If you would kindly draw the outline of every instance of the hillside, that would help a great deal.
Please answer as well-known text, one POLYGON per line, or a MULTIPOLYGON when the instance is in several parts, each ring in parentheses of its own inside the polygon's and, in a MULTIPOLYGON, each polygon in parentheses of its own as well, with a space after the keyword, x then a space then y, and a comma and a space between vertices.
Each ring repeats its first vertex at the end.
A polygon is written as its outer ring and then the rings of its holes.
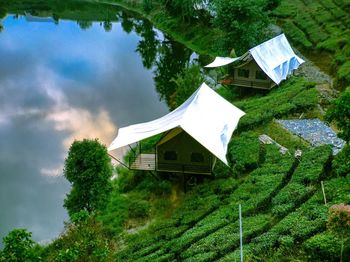
POLYGON ((282 0, 280 6, 273 11, 273 15, 277 17, 280 25, 296 46, 302 49, 306 56, 310 57, 321 69, 335 76, 336 84, 343 88, 349 85, 350 81, 350 64, 349 60, 350 54, 350 31, 349 27, 350 17, 350 5, 349 1, 341 0, 319 0, 313 1, 298 0, 294 1, 282 0))

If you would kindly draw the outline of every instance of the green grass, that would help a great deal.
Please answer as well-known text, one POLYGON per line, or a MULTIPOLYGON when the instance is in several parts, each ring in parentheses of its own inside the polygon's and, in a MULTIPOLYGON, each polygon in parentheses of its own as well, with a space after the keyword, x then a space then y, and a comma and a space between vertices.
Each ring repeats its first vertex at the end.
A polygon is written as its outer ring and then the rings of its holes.
POLYGON ((242 101, 232 102, 238 107, 246 113, 246 114, 241 120, 238 126, 238 130, 242 130, 252 129, 268 123, 274 118, 282 118, 296 113, 300 113, 306 111, 315 107, 318 101, 318 91, 314 88, 314 84, 308 82, 301 78, 294 77, 283 83, 280 87, 279 87, 272 90, 268 95, 262 96, 252 97, 242 101))
MULTIPOLYGON (((348 65, 343 65, 349 60, 350 54, 344 48, 344 43, 350 43, 350 33, 349 29, 350 15, 350 6, 348 1, 336 0, 322 0, 310 1, 296 0, 294 1, 282 0, 281 5, 273 11, 273 15, 277 18, 279 23, 295 45, 302 48, 307 53, 321 53, 325 51, 331 53, 329 64, 328 72, 333 72, 336 79, 336 84, 339 88, 343 88, 350 84, 348 65)), ((312 61, 318 64, 317 60, 312 61)))

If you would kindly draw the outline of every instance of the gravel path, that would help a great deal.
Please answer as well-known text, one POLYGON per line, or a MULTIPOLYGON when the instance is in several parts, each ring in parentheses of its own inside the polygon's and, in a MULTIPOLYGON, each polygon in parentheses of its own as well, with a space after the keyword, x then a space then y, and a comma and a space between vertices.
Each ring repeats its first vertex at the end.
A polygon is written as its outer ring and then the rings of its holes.
POLYGON ((302 119, 300 120, 277 120, 277 122, 281 124, 284 128, 310 142, 312 146, 317 146, 325 144, 330 144, 333 148, 333 155, 337 154, 343 147, 345 145, 345 141, 337 137, 336 133, 328 126, 324 123, 318 119, 302 119))

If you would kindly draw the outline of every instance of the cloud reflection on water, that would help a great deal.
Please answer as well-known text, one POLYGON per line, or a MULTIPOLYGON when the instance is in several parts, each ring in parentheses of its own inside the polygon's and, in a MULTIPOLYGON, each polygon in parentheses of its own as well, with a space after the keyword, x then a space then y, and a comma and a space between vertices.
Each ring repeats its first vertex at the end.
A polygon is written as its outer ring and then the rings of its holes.
POLYGON ((8 16, 3 23, 6 30, 0 34, 0 211, 0 239, 12 228, 24 227, 33 232, 34 239, 39 240, 51 239, 58 236, 63 227, 63 220, 68 217, 62 206, 65 195, 69 190, 69 184, 61 175, 66 153, 73 139, 98 138, 107 145, 116 135, 117 127, 137 122, 146 121, 156 118, 167 112, 166 106, 160 102, 154 88, 152 72, 144 69, 140 58, 135 51, 139 37, 133 33, 128 35, 123 33, 119 24, 114 24, 111 32, 107 33, 96 23, 88 30, 82 31, 75 22, 60 21, 59 25, 40 23, 27 23, 23 19, 15 20, 8 16))

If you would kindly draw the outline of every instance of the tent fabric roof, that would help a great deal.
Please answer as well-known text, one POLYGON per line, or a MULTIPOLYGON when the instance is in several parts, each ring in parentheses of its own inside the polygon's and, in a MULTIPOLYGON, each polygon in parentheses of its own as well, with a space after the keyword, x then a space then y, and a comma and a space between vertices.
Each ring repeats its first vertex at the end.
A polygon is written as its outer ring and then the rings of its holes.
POLYGON ((210 68, 223 66, 234 62, 240 59, 240 57, 235 58, 227 57, 216 57, 214 61, 211 63, 205 66, 205 67, 210 68))
MULTIPOLYGON (((297 56, 292 49, 285 35, 281 34, 251 49, 245 54, 243 56, 235 58, 236 59, 228 58, 225 59, 221 58, 218 61, 231 61, 231 63, 241 60, 247 57, 248 53, 252 57, 263 71, 278 85, 282 80, 286 79, 289 74, 294 70, 298 68, 305 61, 297 56)), ((205 67, 215 67, 225 65, 224 63, 214 63, 216 60, 205 67)))
POLYGON ((237 125, 239 120, 245 113, 227 101, 205 84, 204 82, 197 91, 181 105, 177 109, 158 119, 148 122, 125 127, 118 130, 118 135, 108 148, 109 151, 125 146, 178 127, 182 128, 186 132, 214 155, 227 165, 226 155, 227 151, 227 147, 233 132, 237 125))

